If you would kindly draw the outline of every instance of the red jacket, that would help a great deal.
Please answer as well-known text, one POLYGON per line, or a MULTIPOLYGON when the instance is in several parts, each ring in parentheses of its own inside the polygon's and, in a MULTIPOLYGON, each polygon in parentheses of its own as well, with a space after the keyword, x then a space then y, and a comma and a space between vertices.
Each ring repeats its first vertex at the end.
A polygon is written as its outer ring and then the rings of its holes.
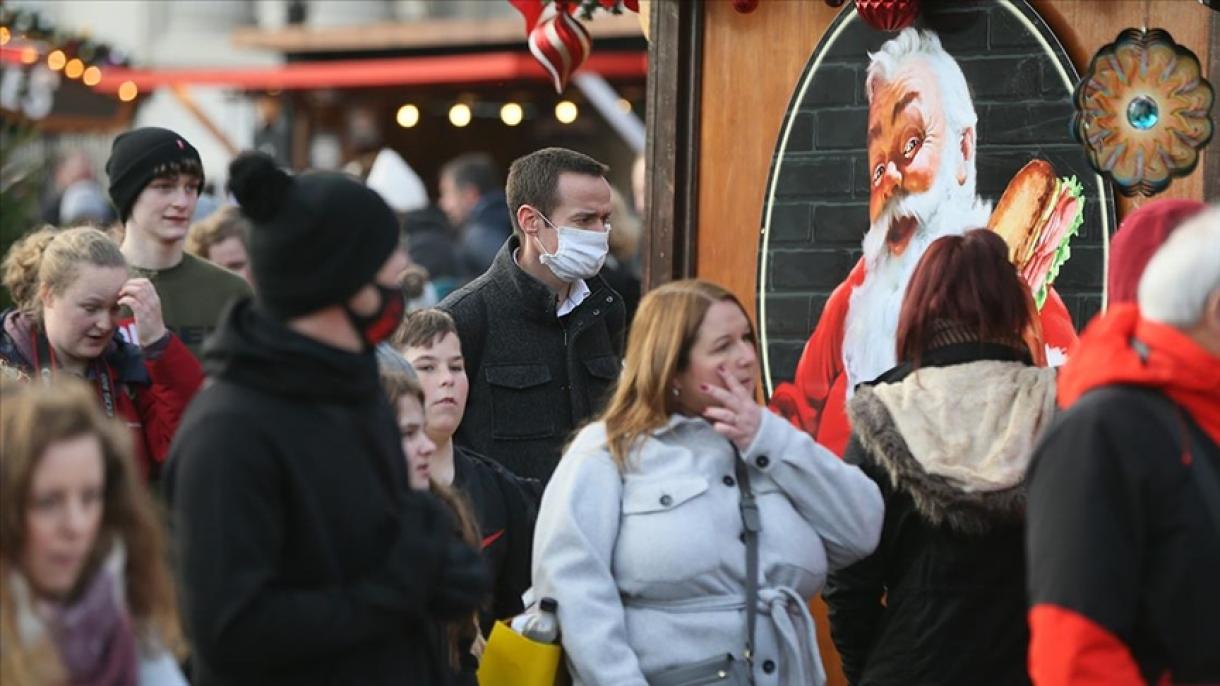
MULTIPOLYGON (((146 384, 132 380, 121 383, 124 391, 117 394, 116 415, 121 417, 136 434, 139 444, 140 465, 147 479, 156 476, 169 453, 171 443, 186 407, 203 383, 204 374, 200 363, 176 335, 171 333, 166 336, 164 347, 157 355, 155 350, 145 349, 142 359, 147 375, 146 384)), ((119 385, 120 372, 111 367, 112 379, 119 385)))
POLYGON ((1219 595, 1214 582, 1220 554, 1220 534, 1209 521, 1202 489, 1192 482, 1208 477, 1194 474, 1193 462, 1220 458, 1220 367, 1215 356, 1173 327, 1142 319, 1135 303, 1123 303, 1094 319, 1083 332, 1077 354, 1059 371, 1057 403, 1066 411, 1042 440, 1030 471, 1027 533, 1031 642, 1028 657, 1030 675, 1037 686, 1130 686, 1152 683, 1220 683, 1219 595), (1158 393, 1184 413, 1156 412, 1158 393), (1193 443, 1187 415, 1199 431, 1193 443))
MULTIPOLYGON (((137 463, 146 478, 154 478, 168 454, 170 445, 186 406, 202 384, 204 377, 202 367, 186 346, 170 332, 161 340, 142 350, 117 336, 105 354, 91 366, 89 378, 99 397, 99 403, 106 409, 107 387, 112 401, 112 414, 130 427, 135 435, 137 463), (104 371, 110 380, 110 384, 103 384, 99 375, 104 371)), ((11 311, 3 314, 3 329, 0 333, 0 359, 36 378, 41 363, 36 352, 36 332, 30 321, 20 313, 11 311)))
MULTIPOLYGON (((844 281, 833 291, 825 306, 821 317, 806 345, 798 363, 793 383, 780 383, 775 389, 770 400, 770 408, 811 435, 819 443, 839 455, 843 454, 852 430, 845 411, 847 377, 844 367, 842 347, 846 321, 852 290, 864 282, 866 271, 864 260, 860 259, 844 281)), ((1069 352, 1077 340, 1074 326, 1064 304, 1052 288, 1040 314, 1046 344, 1069 352)))

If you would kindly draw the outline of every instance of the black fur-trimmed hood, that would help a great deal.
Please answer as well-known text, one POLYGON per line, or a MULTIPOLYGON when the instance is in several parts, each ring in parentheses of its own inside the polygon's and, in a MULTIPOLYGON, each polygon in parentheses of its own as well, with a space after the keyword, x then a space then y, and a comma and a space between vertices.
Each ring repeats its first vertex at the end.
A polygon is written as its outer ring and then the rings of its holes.
POLYGON ((866 453, 886 471, 894 489, 910 494, 919 512, 935 525, 944 523, 961 532, 984 532, 995 522, 1019 520, 1025 511, 1024 477, 1035 444, 1052 419, 1055 408, 1055 371, 1010 361, 984 360, 962 364, 919 369, 897 382, 859 387, 848 406, 854 432, 866 453))

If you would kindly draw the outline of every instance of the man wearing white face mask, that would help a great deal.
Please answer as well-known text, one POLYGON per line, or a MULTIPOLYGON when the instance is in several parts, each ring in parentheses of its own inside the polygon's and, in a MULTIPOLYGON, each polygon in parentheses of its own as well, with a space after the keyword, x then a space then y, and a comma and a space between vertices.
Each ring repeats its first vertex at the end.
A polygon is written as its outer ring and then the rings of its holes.
POLYGON ((438 306, 455 318, 471 387, 466 412, 454 441, 498 461, 518 475, 548 480, 571 433, 600 409, 620 371, 624 341, 625 311, 622 299, 599 274, 607 255, 612 201, 606 166, 583 154, 560 148, 546 148, 517 159, 510 168, 505 189, 515 232, 501 248, 488 271, 443 300, 438 306))

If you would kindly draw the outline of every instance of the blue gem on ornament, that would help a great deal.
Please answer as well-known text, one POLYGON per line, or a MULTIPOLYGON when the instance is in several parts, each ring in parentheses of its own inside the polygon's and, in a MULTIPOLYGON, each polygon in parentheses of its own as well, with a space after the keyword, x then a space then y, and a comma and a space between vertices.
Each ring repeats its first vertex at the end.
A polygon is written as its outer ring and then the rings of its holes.
POLYGON ((1145 96, 1140 96, 1133 99, 1127 107, 1127 119, 1132 126, 1139 130, 1147 130, 1155 126, 1159 119, 1158 106, 1152 98, 1145 96))

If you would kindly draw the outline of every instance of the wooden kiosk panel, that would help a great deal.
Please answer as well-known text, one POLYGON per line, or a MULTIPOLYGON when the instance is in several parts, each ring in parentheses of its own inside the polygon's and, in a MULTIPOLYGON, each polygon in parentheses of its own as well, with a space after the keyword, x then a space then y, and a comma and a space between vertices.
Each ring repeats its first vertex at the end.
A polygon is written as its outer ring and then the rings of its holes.
MULTIPOLYGON (((803 69, 831 22, 843 8, 831 8, 820 0, 763 0, 751 14, 737 13, 730 2, 704 2, 699 128, 698 187, 698 229, 695 241, 696 275, 719 282, 734 291, 751 310, 757 294, 758 250, 764 194, 776 142, 785 113, 803 69)), ((1220 39, 1220 14, 1198 3, 1175 0, 1034 0, 1031 4, 1048 23, 1080 72, 1087 68, 1091 55, 1125 28, 1144 25, 1168 29, 1177 42, 1193 50, 1205 67, 1210 63, 1211 49, 1220 39)), ((1220 188, 1204 189, 1204 179, 1218 159, 1216 135, 1193 175, 1175 180, 1168 190, 1157 197, 1220 199, 1220 188)), ((1119 219, 1141 200, 1118 200, 1119 219)), ((1215 83, 1219 76, 1210 72, 1208 78, 1215 83)))
MULTIPOLYGON (((753 13, 741 14, 726 0, 691 3, 677 0, 654 3, 650 72, 649 147, 651 220, 666 218, 666 226, 646 241, 647 287, 688 274, 722 283, 736 294, 755 320, 764 201, 780 130, 806 64, 840 11, 853 11, 851 2, 834 9, 821 0, 761 0, 753 13), (673 113, 655 109, 657 89, 668 90, 673 113), (692 50, 665 39, 690 41, 692 32, 697 38, 692 50)), ((1093 54, 1125 28, 1144 26, 1168 30, 1177 42, 1195 52, 1213 84, 1220 79, 1220 14, 1196 2, 1180 0, 1030 0, 1030 4, 1048 25, 1079 73, 1086 69, 1093 54)), ((1176 179, 1161 196, 1220 201, 1220 133, 1216 134, 1191 176, 1176 179)), ((829 635, 825 607, 820 599, 813 602, 829 684, 845 684, 829 635)), ((861 227, 855 248, 845 244, 838 278, 844 277, 857 255, 867 225, 861 227)), ((1125 214, 1144 200, 1118 197, 1110 232, 1125 214)))

